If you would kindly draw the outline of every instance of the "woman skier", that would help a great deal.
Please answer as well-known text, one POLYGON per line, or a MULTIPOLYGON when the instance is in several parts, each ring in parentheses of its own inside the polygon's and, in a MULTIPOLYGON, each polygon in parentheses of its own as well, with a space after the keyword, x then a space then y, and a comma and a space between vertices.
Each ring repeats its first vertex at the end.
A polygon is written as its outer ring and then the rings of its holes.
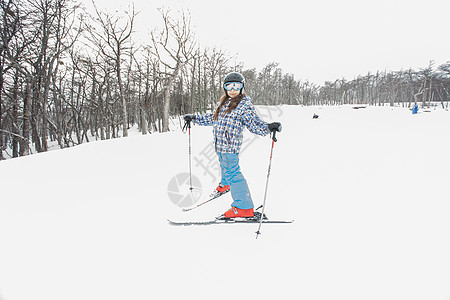
POLYGON ((214 113, 206 114, 201 116, 185 115, 184 118, 187 123, 192 121, 196 124, 204 126, 213 126, 213 130, 215 150, 218 156, 221 172, 221 181, 219 185, 216 189, 218 193, 224 193, 230 190, 233 200, 232 207, 218 218, 254 217, 254 206, 247 183, 240 170, 239 163, 239 154, 243 139, 243 130, 245 126, 251 132, 258 135, 264 136, 274 131, 281 131, 281 124, 278 122, 268 124, 259 118, 249 96, 244 93, 245 84, 245 80, 242 74, 235 72, 227 74, 224 80, 223 87, 225 93, 220 99, 214 113))

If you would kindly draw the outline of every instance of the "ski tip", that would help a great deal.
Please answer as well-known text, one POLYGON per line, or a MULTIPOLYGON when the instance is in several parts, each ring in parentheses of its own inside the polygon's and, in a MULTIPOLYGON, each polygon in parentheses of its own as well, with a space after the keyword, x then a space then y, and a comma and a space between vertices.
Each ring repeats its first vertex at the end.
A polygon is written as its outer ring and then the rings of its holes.
POLYGON ((186 222, 178 222, 167 219, 169 225, 174 226, 184 226, 191 225, 190 223, 186 222))

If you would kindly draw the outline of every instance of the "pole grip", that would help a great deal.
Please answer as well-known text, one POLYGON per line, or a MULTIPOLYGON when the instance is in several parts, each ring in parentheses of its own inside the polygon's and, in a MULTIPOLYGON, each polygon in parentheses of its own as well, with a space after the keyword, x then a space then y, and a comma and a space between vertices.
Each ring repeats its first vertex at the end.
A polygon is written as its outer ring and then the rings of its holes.
POLYGON ((275 142, 277 142, 276 135, 276 131, 273 131, 272 140, 275 142))
POLYGON ((185 123, 182 129, 182 132, 185 133, 186 133, 187 129, 189 129, 190 131, 191 125, 191 121, 185 121, 185 123))

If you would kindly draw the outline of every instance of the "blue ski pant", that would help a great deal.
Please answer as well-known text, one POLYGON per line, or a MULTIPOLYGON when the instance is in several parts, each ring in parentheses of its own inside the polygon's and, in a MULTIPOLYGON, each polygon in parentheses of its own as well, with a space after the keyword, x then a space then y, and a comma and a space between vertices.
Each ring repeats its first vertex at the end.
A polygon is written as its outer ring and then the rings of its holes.
POLYGON ((230 185, 230 189, 233 200, 232 206, 242 209, 249 209, 254 207, 250 192, 246 181, 240 170, 239 163, 239 153, 223 153, 217 152, 219 159, 220 166, 221 170, 221 183, 224 185, 230 185))

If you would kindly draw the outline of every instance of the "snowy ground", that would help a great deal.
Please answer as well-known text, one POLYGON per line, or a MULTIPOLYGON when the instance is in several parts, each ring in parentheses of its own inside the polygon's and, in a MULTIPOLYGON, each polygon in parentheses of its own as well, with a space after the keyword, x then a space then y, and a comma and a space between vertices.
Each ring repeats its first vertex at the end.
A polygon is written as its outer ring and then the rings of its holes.
MULTIPOLYGON (((0 300, 199 299, 367 299, 450 300, 450 208, 448 186, 450 175, 449 111, 438 109, 414 115, 406 108, 372 107, 356 110, 351 107, 314 107, 284 106, 276 109, 259 107, 265 121, 281 121, 284 127, 275 144, 266 210, 270 219, 295 219, 294 224, 263 224, 261 237, 254 239, 257 225, 241 224, 194 227, 170 227, 165 219, 206 219, 222 213, 230 206, 231 198, 227 195, 190 213, 184 213, 168 199, 168 184, 173 177, 188 170, 188 136, 179 130, 168 134, 135 135, 125 138, 86 144, 71 148, 0 162, 0 300), (312 120, 314 112, 321 118, 312 120)), ((246 131, 247 147, 241 155, 241 168, 248 181, 256 206, 263 198, 270 148, 270 138, 256 138, 246 131)), ((217 184, 218 176, 214 157, 207 154, 212 136, 210 127, 194 127, 192 131, 193 173, 201 181, 204 197, 217 184), (209 174, 199 163, 208 165, 209 174)))

